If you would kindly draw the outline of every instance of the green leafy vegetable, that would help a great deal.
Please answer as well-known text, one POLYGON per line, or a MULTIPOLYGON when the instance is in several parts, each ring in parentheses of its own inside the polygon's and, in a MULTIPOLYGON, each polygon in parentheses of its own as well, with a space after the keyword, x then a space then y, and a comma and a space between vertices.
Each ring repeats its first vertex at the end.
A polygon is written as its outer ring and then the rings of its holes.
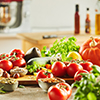
POLYGON ((67 42, 65 39, 67 38, 65 37, 60 40, 57 39, 53 44, 53 46, 49 49, 51 50, 47 50, 47 48, 45 45, 41 51, 42 58, 43 57, 48 56, 52 57, 51 56, 55 54, 56 55, 58 53, 60 53, 62 57, 62 61, 66 61, 67 60, 67 56, 70 51, 77 51, 78 53, 79 49, 80 46, 78 46, 75 44, 76 40, 76 39, 77 38, 73 37, 68 38, 67 42))
POLYGON ((40 68, 39 64, 38 64, 34 61, 32 65, 27 65, 26 69, 31 73, 33 73, 37 71, 39 68, 40 70, 40 68))
POLYGON ((92 66, 93 70, 90 71, 97 77, 100 75, 100 67, 98 65, 94 65, 92 66))
POLYGON ((44 67, 46 65, 40 65, 36 62, 34 61, 32 65, 27 65, 26 69, 31 73, 37 72, 37 71, 41 69, 41 67, 44 67))
POLYGON ((74 100, 100 100, 100 81, 97 81, 97 78, 100 74, 100 70, 99 66, 95 65, 92 66, 93 70, 91 71, 94 72, 89 74, 85 73, 81 73, 80 75, 82 75, 82 79, 80 81, 76 81, 72 84, 72 88, 75 87, 77 87, 74 98, 74 100))
POLYGON ((5 94, 6 92, 7 91, 0 90, 0 94, 5 94))
POLYGON ((25 88, 25 86, 21 85, 19 85, 19 88, 25 88))
POLYGON ((94 93, 90 92, 89 92, 87 96, 88 100, 97 100, 97 99, 94 93))
POLYGON ((1 88, 0 86, 0 94, 5 94, 7 92, 1 89, 3 89, 3 85, 1 88))

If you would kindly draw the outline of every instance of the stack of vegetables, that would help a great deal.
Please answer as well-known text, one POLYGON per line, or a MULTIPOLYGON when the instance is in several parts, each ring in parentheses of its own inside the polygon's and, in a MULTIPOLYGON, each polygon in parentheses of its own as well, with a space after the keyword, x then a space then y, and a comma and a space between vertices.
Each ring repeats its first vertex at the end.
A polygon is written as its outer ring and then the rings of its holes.
MULTIPOLYGON (((99 100, 100 96, 100 81, 97 81, 97 79, 100 74, 100 39, 91 37, 90 39, 86 41, 80 46, 76 45, 76 39, 75 37, 71 37, 67 39, 65 37, 60 40, 56 40, 51 48, 48 51, 48 49, 45 45, 41 51, 36 47, 34 47, 30 49, 24 55, 23 51, 19 50, 20 49, 15 49, 10 52, 10 55, 2 54, 0 56, 0 68, 1 68, 9 73, 11 69, 15 66, 23 67, 28 70, 28 74, 36 75, 36 80, 38 84, 38 78, 51 78, 56 77, 65 78, 63 77, 71 78, 75 81, 72 85, 72 88, 75 87, 77 87, 76 94, 75 92, 74 100, 99 100), (7 64, 2 67, 3 64, 7 64), (22 61, 23 63, 23 64, 21 63, 22 61)), ((62 83, 57 85, 56 85, 48 90, 48 95, 50 100, 56 100, 59 98, 60 100, 64 100, 68 99, 71 95, 72 92, 71 87, 70 85, 67 85, 62 83), (51 93, 54 93, 55 97, 52 97, 51 93), (56 89, 59 92, 55 92, 56 89), (62 95, 65 93, 67 95, 62 95)))
MULTIPOLYGON (((29 71, 34 73, 34 70, 36 73, 36 67, 38 72, 39 71, 36 75, 37 75, 37 81, 38 79, 38 78, 61 77, 70 77, 74 78, 74 82, 75 81, 72 85, 72 87, 77 87, 77 89, 74 100, 99 100, 100 96, 99 82, 96 81, 98 75, 99 77, 100 73, 100 69, 99 67, 100 65, 100 60, 99 62, 100 57, 100 53, 99 55, 100 49, 100 39, 98 38, 94 38, 92 37, 88 40, 84 42, 81 46, 78 46, 74 43, 76 42, 76 38, 75 37, 71 37, 66 40, 66 37, 65 37, 60 40, 56 40, 51 48, 50 47, 49 51, 45 45, 41 51, 41 56, 45 58, 45 57, 49 57, 51 58, 47 61, 46 61, 44 65, 40 65, 35 62, 32 62, 35 64, 31 65, 28 65, 27 68, 29 71), (44 68, 49 69, 49 71, 45 70, 41 70, 39 69, 44 68), (35 67, 35 71, 34 69, 35 67)), ((55 100, 56 99, 51 99, 52 97, 49 95, 51 100, 55 100)), ((49 89, 48 94, 51 94, 50 93, 51 89, 50 91, 49 89)), ((64 100, 66 99, 61 99, 64 100)))

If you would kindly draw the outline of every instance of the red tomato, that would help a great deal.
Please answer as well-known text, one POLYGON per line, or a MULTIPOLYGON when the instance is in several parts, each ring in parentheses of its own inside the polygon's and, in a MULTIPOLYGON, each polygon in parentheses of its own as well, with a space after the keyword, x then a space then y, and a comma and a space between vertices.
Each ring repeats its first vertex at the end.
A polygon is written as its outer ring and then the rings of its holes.
POLYGON ((66 100, 71 96, 72 92, 72 90, 69 84, 65 83, 58 83, 58 84, 51 86, 48 90, 48 95, 50 100, 66 100))
POLYGON ((9 60, 13 63, 13 66, 24 67, 25 67, 26 63, 25 59, 24 58, 16 57, 18 58, 13 58, 9 60))
POLYGON ((66 66, 66 71, 67 73, 70 77, 74 77, 75 73, 79 70, 83 70, 83 68, 80 64, 74 63, 70 63, 66 66))
POLYGON ((51 68, 51 70, 54 76, 61 77, 65 75, 66 74, 65 69, 66 65, 62 62, 58 61, 56 62, 54 62, 51 68))
POLYGON ((9 54, 3 53, 1 54, 0 55, 0 60, 5 59, 7 58, 8 60, 9 54))
POLYGON ((66 89, 67 91, 68 96, 67 99, 71 96, 72 92, 71 86, 67 83, 59 83, 55 85, 59 86, 61 89, 62 87, 66 89))
POLYGON ((86 70, 80 70, 76 72, 74 76, 74 81, 77 81, 75 80, 80 81, 82 77, 83 76, 78 74, 83 73, 90 73, 86 70))
POLYGON ((89 73, 93 68, 90 66, 94 65, 90 62, 81 62, 80 64, 83 68, 83 69, 88 71, 89 73))
POLYGON ((16 57, 22 57, 22 59, 25 55, 24 52, 20 49, 14 49, 10 51, 10 56, 16 55, 16 57))
POLYGON ((53 78, 54 77, 53 74, 44 70, 41 70, 37 73, 36 80, 38 84, 38 79, 43 78, 53 78))
POLYGON ((0 68, 1 68, 6 71, 11 71, 9 70, 13 68, 13 65, 11 61, 7 60, 0 60, 0 68))

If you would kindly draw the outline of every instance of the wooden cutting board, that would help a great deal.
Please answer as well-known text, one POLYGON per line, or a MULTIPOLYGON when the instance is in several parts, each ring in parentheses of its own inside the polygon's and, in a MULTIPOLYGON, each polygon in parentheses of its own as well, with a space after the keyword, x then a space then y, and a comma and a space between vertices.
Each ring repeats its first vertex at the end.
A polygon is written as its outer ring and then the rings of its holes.
MULTIPOLYGON (((25 75, 25 76, 17 78, 15 79, 18 80, 20 86, 21 85, 32 85, 37 84, 36 80, 36 76, 32 75, 25 75)), ((61 78, 64 79, 67 83, 71 84, 75 81, 74 80, 73 78, 61 78)), ((0 77, 0 80, 3 78, 5 77, 0 77)))

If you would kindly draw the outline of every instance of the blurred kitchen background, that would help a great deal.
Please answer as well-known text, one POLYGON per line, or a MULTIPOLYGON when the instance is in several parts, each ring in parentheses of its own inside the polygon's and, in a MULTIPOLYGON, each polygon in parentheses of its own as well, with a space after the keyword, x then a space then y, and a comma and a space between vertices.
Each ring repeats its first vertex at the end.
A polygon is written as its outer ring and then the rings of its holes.
MULTIPOLYGON (((74 31, 74 24, 75 6, 77 4, 79 4, 80 26, 80 30, 86 31, 85 30, 85 25, 86 13, 86 9, 89 8, 90 14, 91 26, 91 30, 95 31, 94 30, 95 26, 95 8, 97 0, 7 0, 7 2, 3 2, 6 0, 0 0, 0 53, 6 53, 10 51, 11 49, 16 48, 21 48, 21 40, 17 38, 16 39, 16 34, 19 33, 29 33, 53 31, 74 31), (5 19, 2 19, 3 18, 5 19)), ((95 34, 94 32, 93 34, 95 34)))
POLYGON ((78 4, 79 4, 79 9, 80 19, 81 29, 83 29, 83 31, 85 27, 86 11, 87 6, 90 10, 91 27, 95 28, 94 27, 95 23, 95 7, 97 0, 32 0, 31 7, 32 5, 31 11, 31 15, 30 20, 31 18, 31 23, 33 31, 37 29, 45 29, 49 30, 51 29, 59 31, 60 30, 74 30, 74 21, 75 9, 75 5, 78 4))

